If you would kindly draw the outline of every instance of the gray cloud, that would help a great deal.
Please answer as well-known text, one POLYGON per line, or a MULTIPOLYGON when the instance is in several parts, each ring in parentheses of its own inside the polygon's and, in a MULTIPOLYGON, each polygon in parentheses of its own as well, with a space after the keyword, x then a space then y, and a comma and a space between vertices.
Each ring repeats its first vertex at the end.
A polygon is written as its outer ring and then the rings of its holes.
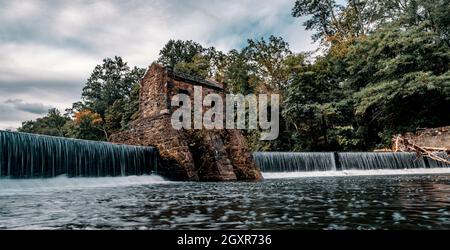
POLYGON ((41 103, 27 103, 20 99, 9 99, 4 103, 11 105, 14 109, 25 112, 41 115, 46 113, 51 107, 45 105, 41 103))
POLYGON ((0 129, 14 129, 18 128, 23 121, 35 119, 47 113, 47 111, 52 107, 39 103, 29 103, 24 101, 20 99, 9 99, 0 103, 0 129))
POLYGON ((13 107, 4 103, 0 103, 0 122, 5 123, 11 123, 9 122, 14 121, 17 119, 21 119, 26 117, 21 113, 23 112, 17 112, 17 110, 13 107))
POLYGON ((11 100, 11 102, 4 102, 0 103, 0 129, 8 129, 15 130, 20 126, 22 121, 31 120, 35 119, 41 116, 46 112, 39 113, 44 105, 40 104, 29 104, 22 102, 19 100, 11 100))
MULTIPOLYGON (((51 106, 64 110, 80 97, 82 86, 95 66, 104 58, 120 55, 133 66, 145 67, 158 58, 159 49, 170 39, 192 39, 206 46, 213 46, 225 51, 244 46, 248 38, 258 38, 270 35, 283 36, 290 44, 294 51, 312 50, 316 47, 310 40, 310 34, 301 27, 302 20, 291 17, 290 13, 294 2, 290 0, 190 0, 160 0, 146 1, 142 0, 120 1, 63 0, 59 1, 31 0, 16 1, 0 0, 0 68, 0 104, 3 110, 14 108, 4 101, 20 99, 25 103, 40 103, 46 107, 51 106)), ((21 112, 19 117, 0 115, 0 129, 12 126, 18 127, 23 119, 33 119, 36 114, 32 112, 21 112)))

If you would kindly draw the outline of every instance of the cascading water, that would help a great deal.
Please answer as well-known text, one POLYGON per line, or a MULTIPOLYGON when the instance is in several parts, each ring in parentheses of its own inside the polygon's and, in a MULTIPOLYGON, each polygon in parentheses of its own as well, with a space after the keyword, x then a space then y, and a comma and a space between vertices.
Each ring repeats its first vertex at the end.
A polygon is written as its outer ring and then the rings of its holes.
POLYGON ((295 172, 318 171, 331 171, 336 170, 336 167, 333 153, 309 153, 287 152, 255 152, 253 155, 256 163, 262 172, 295 172))
MULTIPOLYGON (((254 152, 253 155, 256 163, 263 173, 292 172, 335 171, 339 172, 353 170, 361 171, 366 170, 398 170, 411 169, 450 168, 450 165, 427 158, 419 157, 414 153, 402 152, 397 153, 389 152, 361 152, 331 153, 316 153, 318 152, 304 153, 266 152, 254 152)), ((444 153, 437 154, 442 157, 449 157, 444 153)))
MULTIPOLYGON (((450 164, 447 164, 443 162, 434 160, 429 158, 426 158, 425 160, 428 167, 433 168, 450 168, 450 164)), ((450 158, 448 154, 441 152, 437 152, 439 153, 434 153, 435 155, 440 157, 446 159, 450 160, 450 158)))
POLYGON ((151 147, 144 147, 112 144, 112 143, 90 141, 47 136, 13 132, 0 131, 0 177, 22 178, 45 177, 53 177, 61 175, 66 175, 70 177, 77 177, 81 176, 88 177, 120 176, 149 174, 156 172, 157 160, 157 150, 151 147))
POLYGON ((348 152, 344 153, 339 153, 339 160, 343 170, 366 170, 389 169, 398 169, 421 168, 425 168, 426 166, 423 157, 417 157, 416 153, 400 152, 396 153, 390 152, 348 152))

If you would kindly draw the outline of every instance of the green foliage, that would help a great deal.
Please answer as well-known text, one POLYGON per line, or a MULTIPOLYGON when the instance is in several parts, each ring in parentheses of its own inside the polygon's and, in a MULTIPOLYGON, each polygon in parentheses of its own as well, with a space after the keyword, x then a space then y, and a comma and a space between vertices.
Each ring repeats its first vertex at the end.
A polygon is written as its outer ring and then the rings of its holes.
POLYGON ((48 113, 45 117, 39 118, 34 121, 27 121, 23 122, 21 127, 17 129, 20 132, 30 133, 62 137, 67 136, 67 131, 64 126, 65 126, 66 122, 70 121, 69 117, 61 115, 60 110, 54 109, 49 109, 48 113))
POLYGON ((189 74, 196 75, 205 78, 219 78, 218 72, 222 66, 225 56, 222 52, 217 50, 213 47, 209 48, 204 47, 198 43, 190 40, 186 41, 178 40, 170 40, 163 48, 160 52, 160 56, 158 62, 166 66, 172 67, 176 70, 189 74))
POLYGON ((160 55, 158 62, 166 66, 175 67, 179 63, 188 63, 192 62, 195 56, 204 52, 205 49, 200 44, 190 40, 189 41, 175 40, 169 40, 161 50, 160 55))
POLYGON ((248 59, 248 61, 253 67, 255 75, 259 78, 258 89, 259 91, 268 93, 277 92, 284 88, 288 85, 290 69, 286 63, 287 58, 292 55, 292 53, 287 42, 286 42, 280 37, 270 36, 267 42, 265 39, 256 40, 248 39, 248 46, 243 49, 243 52, 248 59))
MULTIPOLYGON (((292 53, 287 42, 280 37, 270 36, 267 41, 263 38, 256 40, 248 40, 248 44, 241 51, 233 50, 229 52, 223 68, 224 81, 231 92, 244 94, 255 93, 260 93, 269 94, 273 93, 280 94, 283 99, 285 88, 289 85, 293 75, 302 70, 305 63, 306 54, 296 54, 292 53)), ((289 124, 281 118, 280 125, 281 129, 279 138, 274 141, 259 141, 261 131, 255 130, 245 131, 251 150, 290 150, 291 140, 290 131, 288 128, 289 124)))
POLYGON ((362 5, 365 1, 350 1, 344 6, 330 5, 331 1, 305 1, 296 1, 294 16, 315 13, 306 28, 316 29, 321 37, 332 36, 331 45, 327 53, 295 76, 287 91, 283 114, 295 127, 292 137, 296 139, 295 150, 365 150, 389 145, 393 134, 416 130, 420 127, 434 127, 450 124, 449 97, 449 80, 450 52, 444 28, 440 28, 446 22, 443 13, 449 14, 449 8, 443 5, 445 1, 380 1, 375 1, 362 5), (350 32, 345 36, 339 35, 339 28, 343 28, 343 20, 351 21, 351 27, 360 27, 358 18, 349 20, 348 11, 354 9, 359 5, 358 15, 371 28, 360 32, 350 32), (365 19, 365 14, 361 15, 366 8, 374 8, 382 14, 374 13, 375 19, 365 19), (329 19, 320 19, 321 14, 329 19), (330 32, 324 32, 325 26, 330 32), (348 37, 353 37, 350 43, 348 37))
POLYGON ((139 102, 140 80, 143 76, 145 70, 137 67, 131 68, 123 60, 120 56, 113 59, 104 59, 102 65, 97 65, 86 83, 82 93, 82 101, 73 104, 72 109, 68 110, 70 114, 74 115, 78 112, 88 109, 99 115, 104 122, 100 134, 98 128, 90 127, 88 122, 82 125, 77 127, 76 137, 80 137, 101 140, 107 140, 107 135, 127 128, 128 123, 137 117, 139 102))
POLYGON ((353 46, 350 47, 345 59, 348 67, 348 71, 352 78, 348 80, 352 88, 359 89, 365 86, 369 83, 399 78, 404 74, 417 71, 431 71, 435 74, 441 74, 449 70, 450 54, 449 47, 444 44, 440 39, 438 34, 427 29, 427 22, 420 25, 406 28, 402 27, 397 24, 392 24, 384 28, 379 29, 376 33, 358 42, 353 46))
POLYGON ((255 88, 254 84, 256 81, 256 77, 253 72, 255 71, 253 66, 250 63, 248 59, 243 52, 240 52, 236 50, 231 50, 227 55, 225 64, 226 64, 224 71, 224 82, 232 93, 241 93, 245 95, 254 92, 255 88))
POLYGON ((371 129, 372 134, 365 135, 368 137, 373 136, 375 132, 380 138, 373 143, 381 143, 381 145, 388 145, 393 134, 416 130, 417 128, 442 126, 450 124, 450 111, 448 108, 450 105, 450 72, 437 76, 432 74, 432 72, 414 72, 404 75, 402 78, 390 81, 385 81, 371 85, 355 93, 354 97, 356 101, 355 113, 361 125, 371 129))
POLYGON ((68 132, 68 136, 75 138, 88 140, 103 141, 108 140, 108 132, 104 122, 100 115, 88 109, 84 109, 74 114, 74 120, 68 121, 65 125, 65 127, 68 132))
POLYGON ((108 58, 103 60, 103 65, 97 65, 94 70, 89 79, 88 79, 82 92, 83 108, 88 108, 104 117, 109 107, 113 105, 118 100, 123 100, 124 103, 130 100, 131 96, 131 92, 139 82, 145 71, 144 69, 136 68, 131 69, 120 57, 116 57, 113 59, 108 58))
POLYGON ((364 136, 368 147, 385 146, 389 145, 391 135, 408 131, 414 131, 420 127, 447 125, 450 121, 450 114, 447 108, 449 104, 449 83, 448 78, 450 62, 450 51, 448 46, 440 39, 440 35, 428 28, 428 20, 418 25, 414 26, 401 27, 399 23, 393 23, 378 30, 372 35, 362 40, 350 48, 346 59, 349 74, 348 81, 349 87, 354 90, 355 112, 357 122, 366 131, 364 136))
POLYGON ((293 17, 302 17, 304 16, 308 18, 304 23, 306 30, 313 30, 317 32, 313 36, 314 41, 320 40, 323 42, 340 43, 346 40, 350 40, 355 37, 363 36, 375 29, 381 24, 389 20, 395 19, 398 12, 394 10, 401 5, 404 0, 354 0, 346 1, 345 6, 342 1, 328 0, 319 1, 315 0, 296 0, 292 12, 293 17))
POLYGON ((303 24, 307 30, 315 30, 318 32, 313 36, 314 40, 320 39, 333 34, 336 32, 332 24, 332 19, 336 14, 333 12, 340 7, 334 0, 330 1, 297 0, 292 10, 292 15, 295 17, 307 16, 311 17, 303 24))

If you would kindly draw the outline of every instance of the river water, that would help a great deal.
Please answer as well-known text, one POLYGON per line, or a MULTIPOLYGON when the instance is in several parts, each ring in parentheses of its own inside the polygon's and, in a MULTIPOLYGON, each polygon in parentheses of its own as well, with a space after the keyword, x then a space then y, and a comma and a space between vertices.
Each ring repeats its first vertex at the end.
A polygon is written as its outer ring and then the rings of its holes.
POLYGON ((450 229, 450 173, 412 174, 405 175, 383 175, 299 176, 291 179, 289 175, 277 176, 266 175, 267 179, 261 182, 211 183, 194 183, 168 182, 157 176, 98 178, 74 178, 60 177, 49 179, 16 180, 0 179, 0 229, 450 229))

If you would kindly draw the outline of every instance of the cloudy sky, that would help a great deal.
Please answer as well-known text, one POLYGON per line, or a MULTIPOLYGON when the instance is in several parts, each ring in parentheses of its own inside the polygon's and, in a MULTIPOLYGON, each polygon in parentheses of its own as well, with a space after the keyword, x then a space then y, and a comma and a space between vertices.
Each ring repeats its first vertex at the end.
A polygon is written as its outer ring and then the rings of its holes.
POLYGON ((81 90, 92 69, 106 57, 121 56, 132 66, 146 67, 156 59, 161 48, 170 39, 192 39, 206 46, 213 46, 224 51, 244 46, 248 38, 268 37, 270 35, 283 36, 290 44, 292 50, 297 52, 311 50, 315 48, 310 39, 311 34, 303 29, 301 20, 291 17, 290 13, 294 1, 290 0, 167 0, 97 1, 9 0, 0 0, 0 129, 13 129, 19 127, 22 121, 36 118, 45 114, 48 108, 55 107, 62 111, 80 98, 81 90))

